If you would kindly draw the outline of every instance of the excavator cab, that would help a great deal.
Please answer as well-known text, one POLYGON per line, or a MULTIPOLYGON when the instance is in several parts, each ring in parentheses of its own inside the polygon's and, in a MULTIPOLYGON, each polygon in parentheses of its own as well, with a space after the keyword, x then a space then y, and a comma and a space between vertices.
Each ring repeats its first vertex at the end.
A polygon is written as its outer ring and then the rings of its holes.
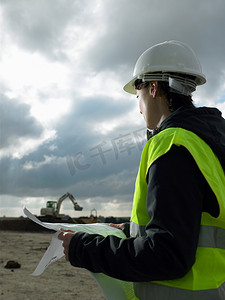
POLYGON ((46 206, 45 208, 41 208, 41 215, 44 216, 54 216, 57 212, 57 201, 48 201, 46 202, 46 206))
POLYGON ((46 206, 48 208, 55 208, 56 211, 57 206, 57 202, 55 201, 47 201, 46 206))

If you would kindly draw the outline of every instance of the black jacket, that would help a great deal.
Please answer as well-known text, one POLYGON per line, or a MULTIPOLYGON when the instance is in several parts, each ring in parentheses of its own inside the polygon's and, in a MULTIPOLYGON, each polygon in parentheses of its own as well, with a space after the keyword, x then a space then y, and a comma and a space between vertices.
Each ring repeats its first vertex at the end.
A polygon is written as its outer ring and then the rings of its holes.
MULTIPOLYGON (((113 277, 128 281, 145 281, 174 279, 184 276, 192 266, 194 262, 200 227, 201 213, 205 210, 215 217, 218 216, 219 210, 218 204, 213 193, 189 152, 183 147, 173 146, 170 151, 155 161, 149 169, 148 182, 147 209, 151 219, 146 227, 145 236, 134 238, 121 239, 113 236, 104 237, 97 235, 92 235, 81 232, 76 233, 71 241, 69 249, 69 260, 73 266, 85 268, 93 272, 101 272, 113 277)), ((155 134, 168 127, 180 127, 192 131, 206 141, 218 157, 225 171, 225 121, 218 110, 213 108, 180 108, 168 117, 154 133, 155 134)))

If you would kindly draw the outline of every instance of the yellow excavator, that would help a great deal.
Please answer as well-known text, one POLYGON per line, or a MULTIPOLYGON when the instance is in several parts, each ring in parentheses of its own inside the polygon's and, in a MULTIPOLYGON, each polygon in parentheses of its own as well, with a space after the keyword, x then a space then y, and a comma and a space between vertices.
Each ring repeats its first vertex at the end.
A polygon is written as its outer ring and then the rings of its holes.
POLYGON ((60 209, 63 201, 67 198, 69 198, 73 204, 74 208, 74 210, 78 211, 82 211, 83 209, 77 202, 73 196, 73 195, 68 192, 65 194, 56 201, 47 201, 46 206, 45 208, 41 208, 40 214, 42 215, 40 216, 50 216, 58 218, 65 216, 62 214, 60 214, 60 209))

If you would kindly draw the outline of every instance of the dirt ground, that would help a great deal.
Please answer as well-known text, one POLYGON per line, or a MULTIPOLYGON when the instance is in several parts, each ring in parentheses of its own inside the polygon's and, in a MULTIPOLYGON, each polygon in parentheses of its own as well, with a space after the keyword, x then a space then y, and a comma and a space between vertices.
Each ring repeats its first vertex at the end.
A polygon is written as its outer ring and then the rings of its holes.
POLYGON ((72 267, 64 258, 50 265, 41 276, 35 277, 30 275, 35 269, 46 250, 51 240, 52 234, 50 233, 36 233, 7 231, 0 231, 0 300, 41 300, 45 299, 52 300, 63 299, 70 300, 74 299, 91 300, 101 300, 105 299, 97 283, 90 273, 86 270, 72 267), (8 269, 4 267, 10 260, 18 262, 22 267, 15 269, 8 269))

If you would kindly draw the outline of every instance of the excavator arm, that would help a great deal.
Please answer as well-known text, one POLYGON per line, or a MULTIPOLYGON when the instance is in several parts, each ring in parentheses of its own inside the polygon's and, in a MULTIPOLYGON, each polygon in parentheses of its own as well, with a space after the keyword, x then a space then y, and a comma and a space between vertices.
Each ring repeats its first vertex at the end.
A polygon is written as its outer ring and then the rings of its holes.
POLYGON ((63 201, 68 197, 70 199, 74 206, 74 210, 82 211, 83 209, 84 208, 80 206, 75 199, 72 194, 71 194, 67 192, 67 193, 63 195, 63 196, 59 198, 57 205, 57 212, 58 216, 61 208, 61 206, 63 201))

